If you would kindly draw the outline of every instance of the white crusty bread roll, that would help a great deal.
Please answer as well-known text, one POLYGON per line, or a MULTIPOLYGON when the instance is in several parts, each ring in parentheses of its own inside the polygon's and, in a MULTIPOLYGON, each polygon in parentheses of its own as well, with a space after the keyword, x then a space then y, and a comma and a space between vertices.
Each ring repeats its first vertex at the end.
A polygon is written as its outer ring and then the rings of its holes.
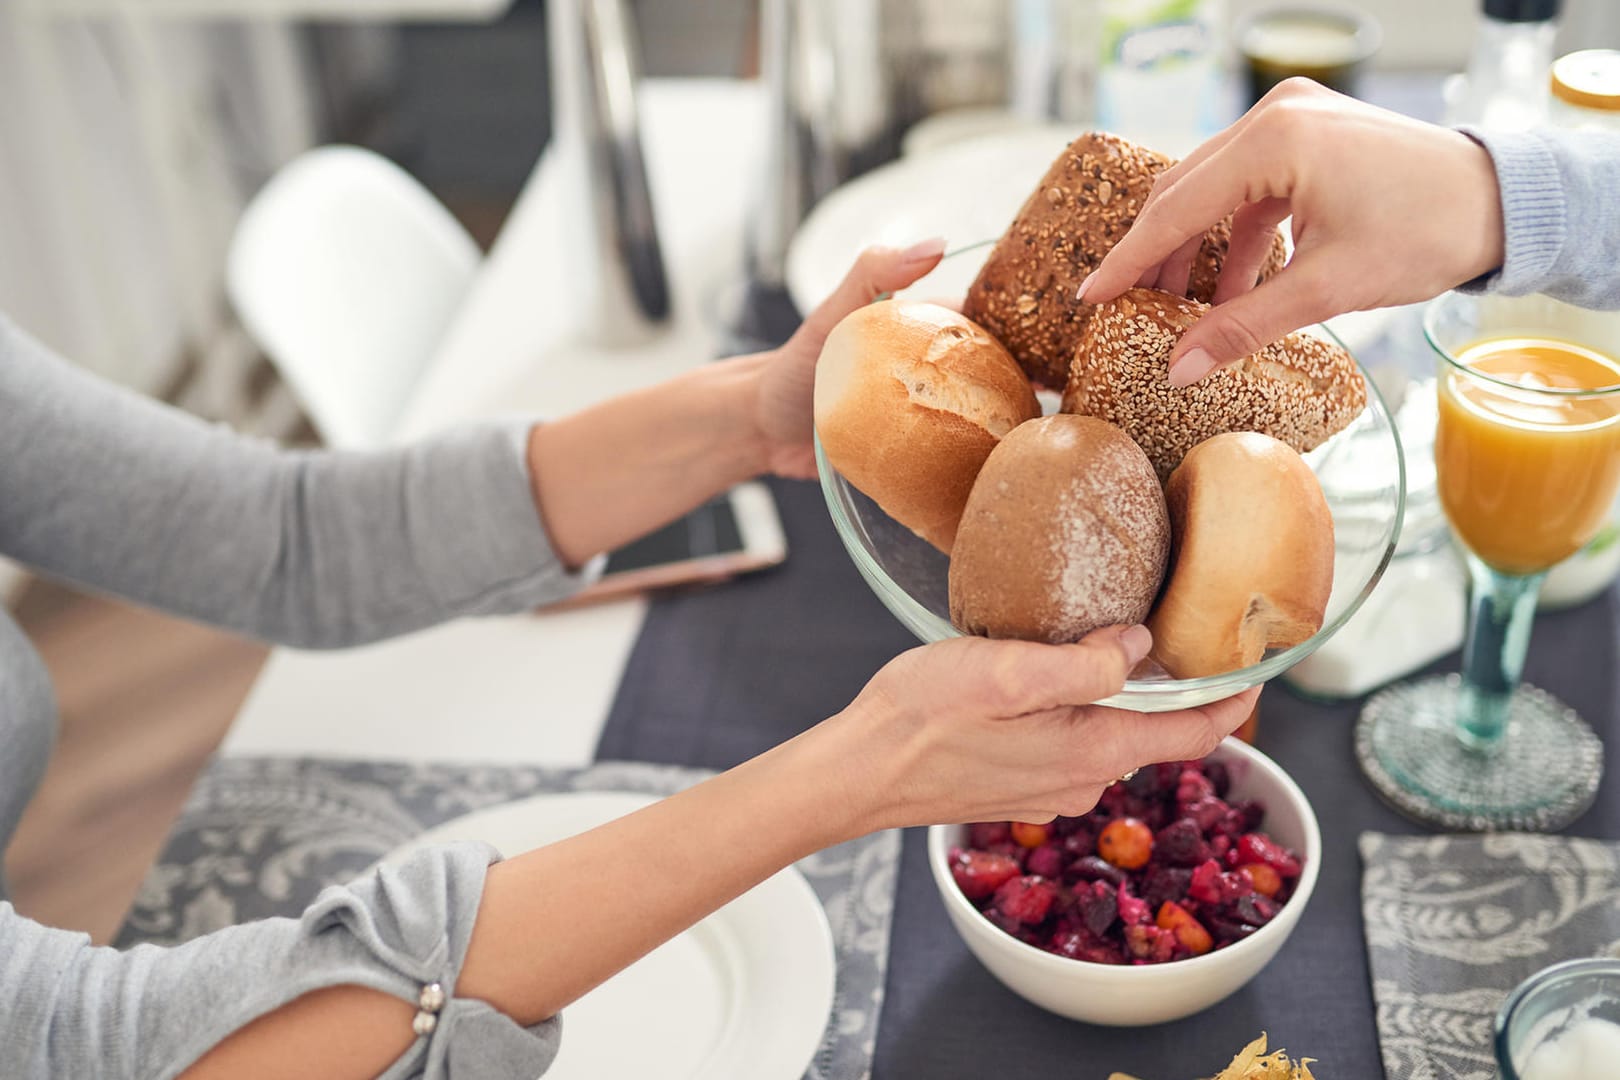
POLYGON ((1095 418, 1059 414, 1032 420, 1012 431, 990 455, 972 491, 959 530, 949 572, 949 604, 953 624, 965 633, 1057 643, 1074 642, 1099 626, 1139 624, 1149 612, 1163 579, 1171 537, 1164 496, 1147 457, 1120 429, 1095 418))
POLYGON ((814 422, 826 457, 836 470, 899 522, 948 554, 951 550, 962 511, 980 467, 1003 435, 1041 412, 1028 380, 1005 349, 980 327, 945 307, 912 301, 888 300, 867 305, 844 318, 827 337, 817 367, 814 398, 814 422))
POLYGON ((1168 584, 1147 622, 1154 638, 1152 656, 1176 679, 1222 674, 1258 662, 1268 649, 1292 647, 1320 629, 1331 590, 1334 558, 1333 522, 1318 480, 1299 454, 1275 438, 1251 431, 1215 435, 1194 447, 1171 475, 1165 488, 1173 538, 1168 584))

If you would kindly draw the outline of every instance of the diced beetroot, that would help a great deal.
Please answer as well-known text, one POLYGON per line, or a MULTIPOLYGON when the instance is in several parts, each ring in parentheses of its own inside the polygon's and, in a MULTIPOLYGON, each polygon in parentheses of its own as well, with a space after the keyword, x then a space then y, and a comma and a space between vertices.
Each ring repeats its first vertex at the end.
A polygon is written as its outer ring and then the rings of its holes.
POLYGON ((1263 820, 1263 806, 1248 800, 1227 801, 1231 777, 1219 763, 1191 761, 1145 767, 1129 781, 1109 785, 1093 812, 1036 826, 993 821, 968 827, 969 847, 949 853, 953 879, 993 925, 1030 945, 1080 961, 1115 964, 1163 963, 1218 950, 1272 921, 1297 888, 1300 866, 1297 856, 1256 830, 1263 820))
POLYGON ((1262 863, 1271 867, 1284 878, 1295 878, 1301 874, 1301 865, 1297 857, 1263 833, 1251 832, 1242 836, 1236 843, 1242 863, 1262 863))
POLYGON ((1011 836, 1011 828, 1009 822, 987 822, 968 825, 969 844, 972 848, 983 849, 999 844, 1010 842, 1011 836))
POLYGON ((1025 869, 1028 873, 1056 880, 1061 877, 1063 871, 1069 860, 1058 843, 1048 843, 1031 851, 1025 862, 1025 869))
POLYGON ((1032 875, 1026 875, 1006 881, 996 891, 991 905, 1007 916, 1027 925, 1037 925, 1045 919, 1057 895, 1058 887, 1055 882, 1032 875))
POLYGON ((1142 887, 1142 898, 1156 910, 1159 905, 1168 900, 1179 901, 1186 897, 1192 874, 1190 869, 1178 867, 1156 866, 1149 869, 1142 887))
POLYGON ((979 900, 989 896, 1009 880, 1018 876, 1021 869, 1016 861, 1005 856, 979 851, 953 849, 950 855, 950 867, 953 878, 966 897, 971 900, 979 900))
POLYGON ((1206 798, 1216 797, 1215 787, 1208 777, 1194 768, 1183 769, 1178 782, 1176 795, 1177 803, 1187 804, 1194 803, 1206 798))
POLYGON ((1210 848, 1195 822, 1185 819, 1180 819, 1169 824, 1159 831, 1155 839, 1154 851, 1165 862, 1173 866, 1186 867, 1197 866, 1211 856, 1210 848))
POLYGON ((1181 804, 1180 816, 1194 821, 1203 833, 1208 834, 1225 818, 1229 808, 1222 800, 1212 796, 1207 796, 1194 802, 1181 804))
POLYGON ((1235 910, 1243 922, 1259 926, 1270 922, 1276 915, 1279 909, 1275 902, 1255 892, 1237 899, 1235 910))
POLYGON ((1118 965, 1123 963, 1124 959, 1118 946, 1099 940, 1088 933, 1069 931, 1054 935, 1048 947, 1048 951, 1073 959, 1096 963, 1118 965))
POLYGON ((1126 873, 1119 868, 1115 867, 1099 857, 1092 855, 1077 860, 1070 866, 1070 872, 1083 880, 1089 881, 1102 880, 1118 886, 1127 880, 1126 873))
POLYGON ((1119 910, 1116 890, 1105 882, 1099 881, 1074 889, 1075 908, 1085 927, 1094 935, 1101 938, 1118 918, 1119 910))
POLYGON ((1097 834, 1095 830, 1089 827, 1084 827, 1071 832, 1063 838, 1063 849, 1072 859, 1096 854, 1096 842, 1097 834))
POLYGON ((1151 922, 1152 912, 1147 902, 1133 895, 1127 882, 1117 886, 1116 897, 1119 917, 1123 923, 1128 925, 1151 922))

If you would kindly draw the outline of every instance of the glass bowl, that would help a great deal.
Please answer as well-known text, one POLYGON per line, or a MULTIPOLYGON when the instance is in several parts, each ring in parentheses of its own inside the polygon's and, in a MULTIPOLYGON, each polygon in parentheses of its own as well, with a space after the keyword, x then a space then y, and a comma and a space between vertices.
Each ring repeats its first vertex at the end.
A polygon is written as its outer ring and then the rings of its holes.
MULTIPOLYGON (((1373 590, 1395 551, 1404 511, 1405 465, 1397 430, 1375 384, 1361 371, 1367 387, 1367 407, 1346 429, 1304 457, 1321 484, 1334 520, 1336 548, 1333 586, 1321 630, 1293 648, 1269 651, 1257 664, 1220 675, 1179 680, 1160 673, 1129 679, 1122 690, 1101 703, 1144 712, 1160 712, 1195 707, 1222 699, 1274 678, 1315 651, 1347 622, 1373 590)), ((892 518, 839 474, 828 462, 817 438, 815 449, 820 482, 836 531, 860 573, 889 611, 924 643, 962 636, 950 623, 948 599, 948 557, 892 518)), ((1338 342, 1326 326, 1309 331, 1338 342)))
MULTIPOLYGON (((1527 1068, 1537 1056, 1535 1075, 1594 1076, 1592 1072, 1576 1072, 1575 1062, 1565 1059, 1561 1070, 1546 1056, 1560 1057, 1558 1047, 1545 1056, 1536 1054, 1545 1042, 1578 1028, 1585 1021, 1605 1021, 1609 1024, 1620 1024, 1620 958, 1598 958, 1567 961, 1542 970, 1521 984, 1507 997, 1494 1022, 1494 1047, 1503 1080, 1518 1080, 1529 1075, 1527 1068)), ((1577 1043, 1585 1042, 1588 1053, 1600 1047, 1610 1051, 1616 1039, 1612 1027, 1605 1038, 1580 1039, 1578 1031, 1573 1037, 1577 1043)))

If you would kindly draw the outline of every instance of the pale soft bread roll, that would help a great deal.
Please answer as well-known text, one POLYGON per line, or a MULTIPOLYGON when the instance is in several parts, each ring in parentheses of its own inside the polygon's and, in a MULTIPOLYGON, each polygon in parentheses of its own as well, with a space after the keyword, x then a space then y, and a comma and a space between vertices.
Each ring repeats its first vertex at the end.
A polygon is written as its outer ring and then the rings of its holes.
POLYGON ((1096 308, 1077 349, 1063 401, 1063 411, 1095 416, 1120 426, 1142 446, 1162 478, 1169 476, 1190 449, 1211 436, 1230 431, 1258 431, 1278 438, 1299 452, 1308 452, 1348 425, 1366 407, 1366 383, 1350 354, 1336 344, 1305 333, 1295 333, 1213 373, 1194 385, 1179 390, 1168 385, 1169 355, 1179 340, 1209 306, 1152 289, 1136 288, 1096 308))
MULTIPOLYGON (((1057 157, 990 254, 964 300, 963 311, 1005 344, 1032 379, 1054 390, 1063 389, 1076 347, 1094 308, 1076 299, 1078 287, 1133 224, 1157 177, 1176 162, 1170 158, 1106 132, 1082 134, 1057 157)), ((1203 301, 1210 301, 1227 256, 1232 221, 1229 216, 1208 230, 1192 263, 1187 295, 1203 301)), ((1263 281, 1284 266, 1286 251, 1281 234, 1275 232, 1258 277, 1263 281)))
POLYGON ((1165 486, 1173 538, 1170 572, 1164 594, 1146 622, 1153 634, 1152 657, 1177 679, 1219 674, 1257 663, 1268 649, 1292 647, 1319 630, 1332 587, 1334 552, 1333 520, 1317 479, 1301 457, 1286 444, 1257 432, 1216 435, 1191 449, 1165 486))
POLYGON ((946 553, 951 551, 961 513, 979 470, 1002 436, 1041 412, 1029 382, 1007 351, 984 330, 961 315, 938 305, 889 299, 866 306, 845 317, 828 336, 816 369, 814 421, 826 458, 850 483, 877 502, 888 514, 946 553))
POLYGON ((1056 643, 1073 642, 1100 626, 1138 624, 1146 617, 1163 579, 1170 542, 1169 523, 1161 486, 1143 452, 1118 428, 1092 418, 1058 415, 1025 422, 1000 442, 980 472, 963 515, 948 574, 951 621, 964 633, 1056 643))

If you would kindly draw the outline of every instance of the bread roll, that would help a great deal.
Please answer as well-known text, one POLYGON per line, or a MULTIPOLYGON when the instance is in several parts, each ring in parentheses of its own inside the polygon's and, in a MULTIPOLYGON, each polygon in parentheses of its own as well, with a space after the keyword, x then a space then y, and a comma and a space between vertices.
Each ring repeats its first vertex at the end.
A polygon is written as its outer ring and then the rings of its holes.
POLYGON ((1120 426, 1144 449, 1161 478, 1169 476, 1193 446, 1214 435, 1237 430, 1259 431, 1281 440, 1299 452, 1308 452, 1348 425, 1366 407, 1366 382, 1349 354, 1339 346, 1308 334, 1294 333, 1182 390, 1168 386, 1169 355, 1182 334, 1209 307, 1151 289, 1133 289, 1096 310, 1080 342, 1063 400, 1063 411, 1098 417, 1120 426))
POLYGON ((1166 490, 1173 539, 1169 583, 1147 622, 1154 638, 1152 657, 1177 679, 1219 674, 1257 663, 1268 649, 1292 647, 1319 630, 1332 587, 1334 555, 1333 520, 1315 475, 1292 448, 1264 434, 1246 432, 1217 435, 1194 447, 1170 478, 1166 490))
POLYGON ((1041 411, 1027 380, 1004 348, 980 327, 954 312, 934 304, 889 300, 867 305, 844 318, 828 336, 817 365, 813 417, 826 458, 850 483, 877 502, 890 516, 948 554, 952 548, 958 522, 977 473, 1001 437, 1041 411))
POLYGON ((1000 442, 981 470, 963 515, 949 571, 949 599, 952 622, 965 633, 1057 643, 1075 641, 1099 626, 1140 623, 1146 616, 1162 583, 1170 542, 1169 523, 1161 487, 1141 450, 1116 427, 1091 418, 1057 415, 1025 422, 1000 442))
MULTIPOLYGON (((1174 160, 1110 134, 1089 133, 1075 140, 1055 161, 995 247, 967 294, 963 311, 1003 342, 1032 379, 1056 391, 1064 387, 1075 350, 1093 308, 1074 299, 1079 286, 1133 223, 1159 174, 1174 164, 1174 160)), ((1210 300, 1226 257, 1230 233, 1229 217, 1207 232, 1192 268, 1189 293, 1201 301, 1210 300)), ((1284 264, 1286 251, 1281 235, 1277 233, 1259 278, 1267 278, 1284 264)))

